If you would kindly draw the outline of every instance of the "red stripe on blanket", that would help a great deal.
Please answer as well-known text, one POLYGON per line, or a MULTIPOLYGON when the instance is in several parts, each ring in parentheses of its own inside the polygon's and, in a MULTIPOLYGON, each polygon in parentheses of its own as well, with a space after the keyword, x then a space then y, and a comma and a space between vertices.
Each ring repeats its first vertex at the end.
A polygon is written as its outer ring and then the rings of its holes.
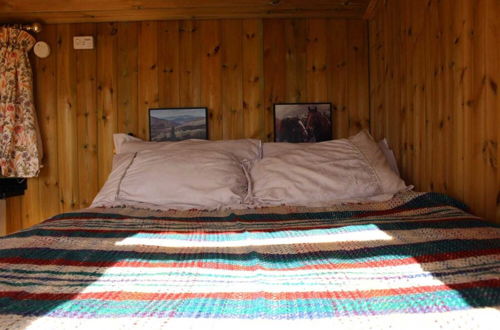
POLYGON ((353 263, 340 263, 314 264, 301 267, 285 268, 268 268, 260 266, 248 266, 225 264, 227 263, 197 261, 187 262, 159 262, 137 261, 81 261, 62 259, 52 259, 48 260, 38 259, 33 259, 21 257, 0 258, 0 263, 21 264, 50 265, 79 266, 77 267, 139 267, 156 268, 161 267, 186 268, 191 267, 217 269, 224 270, 247 271, 263 270, 284 272, 289 271, 320 269, 345 269, 375 267, 383 267, 398 266, 414 264, 420 264, 436 262, 489 255, 500 255, 500 249, 484 249, 482 250, 462 251, 458 252, 435 254, 393 259, 369 261, 353 263))
POLYGON ((89 293, 30 293, 22 291, 12 291, 0 292, 0 298, 9 298, 17 300, 86 300, 93 299, 111 301, 138 300, 148 301, 171 300, 181 300, 203 298, 218 299, 251 300, 261 298, 272 300, 318 299, 364 299, 387 296, 408 295, 432 292, 454 290, 460 290, 483 287, 496 288, 500 288, 500 279, 493 279, 480 281, 454 284, 450 285, 424 286, 404 288, 371 290, 359 291, 331 291, 281 292, 228 292, 198 293, 153 293, 112 291, 89 293))

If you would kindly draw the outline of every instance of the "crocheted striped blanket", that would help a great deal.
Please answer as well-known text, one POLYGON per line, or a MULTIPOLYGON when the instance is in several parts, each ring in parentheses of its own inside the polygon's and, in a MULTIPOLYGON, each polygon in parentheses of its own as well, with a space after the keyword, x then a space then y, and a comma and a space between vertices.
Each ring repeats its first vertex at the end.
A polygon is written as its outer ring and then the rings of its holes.
POLYGON ((0 239, 0 328, 61 329, 128 329, 135 328, 158 329, 260 329, 303 329, 309 326, 315 329, 413 328, 430 329, 440 327, 459 329, 496 328, 500 319, 500 230, 463 211, 460 204, 442 195, 408 192, 385 203, 345 205, 317 209, 293 207, 211 212, 161 212, 122 208, 85 210, 59 215, 34 227, 0 239))

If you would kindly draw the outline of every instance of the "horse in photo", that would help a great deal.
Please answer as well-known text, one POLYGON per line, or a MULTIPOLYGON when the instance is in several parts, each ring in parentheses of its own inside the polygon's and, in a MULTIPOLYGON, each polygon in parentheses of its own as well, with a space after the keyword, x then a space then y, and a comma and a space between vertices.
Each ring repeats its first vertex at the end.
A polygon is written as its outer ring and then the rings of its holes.
POLYGON ((307 142, 309 137, 306 128, 302 122, 298 117, 289 117, 281 120, 279 127, 279 142, 290 142, 294 143, 303 142, 307 142))
POLYGON ((308 114, 305 127, 310 138, 308 142, 318 142, 330 140, 332 139, 331 122, 330 118, 323 113, 318 111, 317 107, 308 107, 308 114))

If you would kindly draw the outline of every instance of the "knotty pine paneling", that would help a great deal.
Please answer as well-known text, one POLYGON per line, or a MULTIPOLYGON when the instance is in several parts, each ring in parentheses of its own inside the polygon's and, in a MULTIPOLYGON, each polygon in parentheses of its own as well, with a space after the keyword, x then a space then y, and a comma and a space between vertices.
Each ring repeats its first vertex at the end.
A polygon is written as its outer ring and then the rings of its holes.
POLYGON ((418 190, 443 192, 461 200, 470 206, 473 212, 491 221, 500 222, 500 176, 498 172, 500 123, 500 106, 498 85, 500 80, 500 2, 496 0, 448 0, 410 1, 382 0, 369 25, 370 45, 371 107, 371 130, 377 138, 386 136, 394 149, 404 178, 415 185, 418 190))
POLYGON ((280 1, 258 0, 189 0, 136 0, 132 1, 116 0, 66 0, 62 2, 58 0, 35 1, 31 0, 1 0, 0 5, 0 21, 39 21, 43 23, 71 23, 123 21, 138 21, 171 19, 215 19, 272 18, 300 17, 351 18, 361 19, 367 7, 370 0, 288 0, 280 1))
POLYGON ((57 213, 87 207, 111 170, 113 148, 111 135, 116 132, 130 132, 142 138, 148 138, 148 109, 155 107, 177 107, 206 106, 209 110, 209 133, 211 139, 255 138, 269 141, 273 139, 273 102, 332 102, 334 110, 334 137, 343 137, 369 126, 368 75, 368 27, 366 21, 337 19, 292 19, 195 20, 68 24, 47 25, 37 39, 46 41, 52 46, 52 55, 45 59, 32 59, 35 81, 35 95, 45 151, 44 167, 39 178, 29 180, 26 196, 8 199, 9 232, 35 224, 57 213), (93 35, 97 47, 93 50, 72 50, 72 38, 76 35, 93 35))

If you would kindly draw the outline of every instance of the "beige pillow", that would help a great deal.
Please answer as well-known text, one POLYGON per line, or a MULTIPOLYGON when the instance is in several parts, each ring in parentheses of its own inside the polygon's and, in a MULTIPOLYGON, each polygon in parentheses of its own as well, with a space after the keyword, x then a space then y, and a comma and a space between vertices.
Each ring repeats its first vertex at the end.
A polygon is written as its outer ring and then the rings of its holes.
POLYGON ((393 171, 399 176, 400 174, 396 159, 393 150, 389 148, 389 144, 385 138, 378 142, 378 145, 381 150, 384 154, 386 158, 388 163, 393 171))
POLYGON ((156 142, 144 141, 138 138, 130 136, 126 134, 114 134, 113 136, 115 147, 115 154, 144 151, 147 150, 169 150, 171 146, 175 145, 177 148, 186 150, 201 147, 206 150, 232 153, 231 154, 241 161, 252 162, 261 158, 261 141, 253 139, 225 140, 219 140, 215 141, 209 140, 198 140, 194 139, 175 142, 156 142))
POLYGON ((117 196, 118 200, 154 204, 160 209, 217 209, 236 206, 243 203, 247 193, 247 179, 244 167, 234 156, 228 153, 200 149, 195 152, 191 150, 179 150, 175 152, 139 151, 131 164, 121 182, 117 196))
MULTIPOLYGON (((262 144, 262 151, 263 157, 267 157, 282 153, 295 148, 296 144, 289 143, 273 142, 266 142, 262 144)), ((399 176, 400 174, 396 159, 393 151, 389 147, 387 140, 384 138, 378 142, 378 145, 381 150, 386 158, 388 163, 393 171, 399 176)), ((307 145, 311 145, 311 143, 301 143, 307 145)))
POLYGON ((128 168, 135 157, 135 153, 123 153, 121 154, 114 155, 113 159, 113 163, 112 170, 109 176, 104 185, 94 199, 90 207, 110 207, 114 204, 117 199, 118 191, 120 183, 128 168))
POLYGON ((162 210, 177 209, 183 210, 192 209, 209 210, 242 206, 248 193, 248 183, 245 167, 230 153, 200 149, 179 150, 173 146, 168 152, 164 151, 149 150, 117 155, 117 165, 111 174, 103 190, 96 198, 92 207, 106 207, 127 206, 162 210))
POLYGON ((342 139, 311 144, 281 144, 281 146, 267 146, 264 158, 255 163, 250 173, 253 187, 253 202, 259 206, 267 206, 284 204, 290 205, 323 206, 337 203, 350 202, 380 201, 390 199, 394 194, 407 188, 403 180, 392 171, 383 153, 367 131, 363 131, 348 139, 342 139))
MULTIPOLYGON (((92 203, 91 207, 99 207, 130 206, 161 209, 210 208, 230 207, 229 203, 240 205, 247 196, 249 189, 247 175, 247 171, 257 159, 261 157, 261 140, 231 140, 223 141, 189 140, 177 142, 149 142, 124 134, 114 134, 115 154, 113 162, 113 170, 105 184, 92 203), (179 200, 158 200, 164 197, 153 195, 159 192, 157 184, 164 184, 166 188, 174 187, 162 178, 171 178, 181 174, 178 167, 182 167, 185 186, 180 180, 174 181, 179 200), (206 175, 199 177, 199 173, 208 173, 200 165, 207 166, 208 159, 212 165, 220 166, 221 172, 214 171, 219 174, 223 173, 227 187, 215 187, 210 185, 211 180, 218 181, 222 178, 215 175, 206 175), (233 195, 217 196, 213 199, 211 187, 219 193, 231 191, 236 194, 238 198, 233 195), (206 202, 201 201, 202 194, 206 198, 206 202), (191 203, 188 199, 200 199, 191 203), (237 180, 238 190, 233 186, 237 180), (162 162, 158 161, 158 157, 162 157, 162 162)), ((161 190, 165 197, 166 192, 161 190)))

